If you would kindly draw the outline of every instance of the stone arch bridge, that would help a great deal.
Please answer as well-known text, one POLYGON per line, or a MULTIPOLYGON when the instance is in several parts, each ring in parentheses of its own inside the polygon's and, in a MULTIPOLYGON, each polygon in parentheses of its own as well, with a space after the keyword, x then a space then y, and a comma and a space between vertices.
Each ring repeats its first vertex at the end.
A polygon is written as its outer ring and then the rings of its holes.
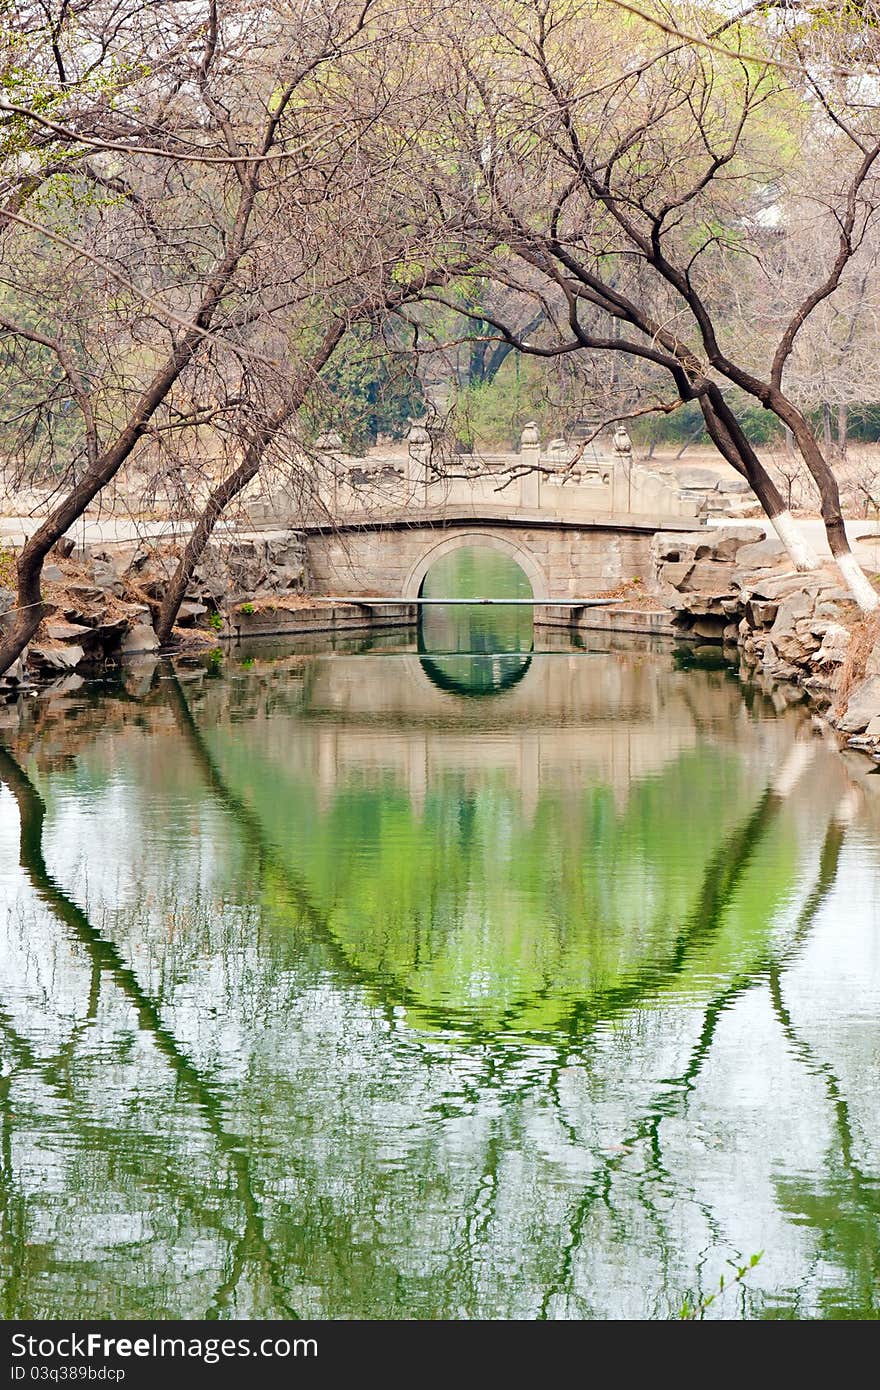
POLYGON ((303 528, 311 592, 351 598, 377 596, 410 603, 420 596, 422 583, 433 563, 451 551, 473 545, 493 549, 509 555, 527 575, 535 600, 568 600, 591 597, 634 578, 647 582, 651 574, 651 539, 658 530, 689 530, 699 523, 696 518, 613 516, 570 519, 514 516, 498 508, 481 515, 448 508, 431 515, 423 513, 408 519, 381 518, 330 525, 308 524, 303 528))
POLYGON ((433 563, 449 551, 469 544, 490 547, 510 555, 528 576, 535 600, 562 601, 590 597, 631 579, 649 580, 651 538, 658 530, 690 530, 703 523, 706 504, 671 478, 634 462, 625 430, 616 433, 614 453, 601 454, 594 445, 576 447, 558 439, 543 451, 535 423, 526 425, 517 454, 483 456, 461 463, 459 471, 434 468, 428 432, 414 427, 405 456, 375 455, 359 460, 343 454, 338 436, 325 436, 314 504, 280 495, 263 501, 258 525, 291 525, 305 536, 308 585, 315 595, 413 601, 419 597, 423 579, 433 563))
POLYGON ((459 471, 435 469, 430 438, 424 429, 412 429, 405 457, 377 455, 356 461, 340 451, 341 439, 328 435, 314 511, 286 506, 283 497, 267 504, 266 522, 297 510, 296 530, 304 532, 310 588, 316 594, 412 601, 419 597, 422 581, 433 563, 451 550, 468 545, 490 547, 510 555, 526 573, 536 600, 560 601, 587 598, 629 580, 650 578, 650 538, 659 530, 689 530, 702 522, 706 504, 671 478, 634 462, 626 431, 616 432, 613 452, 602 453, 595 445, 573 446, 559 439, 543 450, 536 424, 526 425, 517 454, 482 456, 461 462, 459 471))

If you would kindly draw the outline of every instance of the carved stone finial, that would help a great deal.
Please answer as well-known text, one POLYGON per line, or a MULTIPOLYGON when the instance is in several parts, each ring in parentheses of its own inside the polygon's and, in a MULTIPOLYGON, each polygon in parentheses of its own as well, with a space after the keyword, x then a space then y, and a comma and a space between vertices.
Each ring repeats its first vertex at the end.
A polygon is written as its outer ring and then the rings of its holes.
POLYGON ((621 457, 631 457, 632 453, 632 442, 627 430, 623 425, 619 425, 615 431, 613 437, 613 445, 615 454, 621 457))
POLYGON ((521 436, 521 446, 532 446, 540 445, 540 436, 538 424, 534 421, 529 421, 524 427, 521 436))

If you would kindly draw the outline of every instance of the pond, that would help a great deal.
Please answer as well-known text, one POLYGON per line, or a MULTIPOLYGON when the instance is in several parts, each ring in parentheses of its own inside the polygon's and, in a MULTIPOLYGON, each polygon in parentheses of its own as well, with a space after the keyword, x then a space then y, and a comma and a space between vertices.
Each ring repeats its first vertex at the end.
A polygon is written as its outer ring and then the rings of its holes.
POLYGON ((711 1317, 873 1317, 877 1307, 880 1134, 877 1079, 880 996, 880 798, 860 771, 814 733, 804 708, 781 709, 725 669, 702 669, 664 644, 601 637, 516 639, 518 617, 495 634, 450 615, 367 642, 313 639, 231 650, 219 667, 131 667, 124 682, 31 699, 20 724, 7 717, 1 754, 0 1248, 4 1317, 665 1318, 716 1288, 720 1275, 762 1250, 761 1264, 708 1312, 711 1317), (516 680, 492 662, 519 661, 516 680))

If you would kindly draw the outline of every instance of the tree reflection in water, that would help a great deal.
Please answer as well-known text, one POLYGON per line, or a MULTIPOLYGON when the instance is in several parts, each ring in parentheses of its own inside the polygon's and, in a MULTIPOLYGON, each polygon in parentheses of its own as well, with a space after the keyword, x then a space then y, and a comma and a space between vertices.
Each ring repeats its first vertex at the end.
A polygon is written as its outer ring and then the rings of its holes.
POLYGON ((677 672, 668 656, 642 651, 535 656, 523 680, 484 704, 429 685, 407 655, 294 657, 211 682, 160 681, 145 701, 74 705, 0 755, 8 850, 16 839, 22 875, 7 867, 9 968, 4 972, 0 1166, 5 1315, 601 1316, 666 1312, 715 1283, 720 1260, 752 1239, 748 1213, 730 1208, 721 1177, 745 1116, 768 1129, 755 1219, 774 1236, 742 1312, 852 1315, 873 1310, 877 1252, 876 1155, 852 1116, 851 1081, 866 1073, 864 1029, 831 1064, 795 1021, 785 995, 829 935, 865 910, 857 881, 876 882, 876 826, 832 752, 802 740, 799 719, 753 716, 724 674, 677 672), (776 1067, 779 1041, 792 1068, 772 1105, 802 1132, 802 1152, 781 1154, 761 1106, 732 1093, 721 1077, 776 1067), (845 830, 854 815, 857 830, 844 875, 845 830), (755 1029, 747 1056, 730 1029, 755 1029))

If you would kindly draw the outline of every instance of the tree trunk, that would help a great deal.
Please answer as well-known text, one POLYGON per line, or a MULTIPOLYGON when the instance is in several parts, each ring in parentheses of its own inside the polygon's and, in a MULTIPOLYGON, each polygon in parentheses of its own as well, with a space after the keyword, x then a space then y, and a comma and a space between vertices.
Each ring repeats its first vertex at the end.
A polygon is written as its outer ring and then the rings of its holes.
POLYGON ((116 474, 144 435, 153 417, 188 364, 207 340, 207 333, 217 309, 242 256, 247 229, 256 194, 256 186, 252 179, 244 188, 236 212, 226 251, 205 284, 201 303, 188 329, 137 400, 127 422, 113 444, 98 455, 89 468, 24 545, 17 563, 18 589, 18 616, 11 630, 0 643, 0 675, 18 659, 46 612, 41 595, 41 574, 46 555, 116 474))
POLYGON ((166 588, 154 626, 157 637, 162 645, 170 641, 177 616, 196 567, 220 517, 226 508, 256 476, 271 434, 252 443, 247 450, 241 464, 212 491, 194 529, 191 533, 175 571, 166 588))
POLYGON ((238 467, 213 489, 192 533, 164 594, 154 626, 159 641, 164 644, 170 641, 179 610, 198 564, 218 520, 228 506, 257 475, 268 447, 300 407, 318 372, 324 367, 344 335, 346 324, 337 319, 327 331, 321 344, 302 373, 289 398, 254 434, 238 467))
POLYGON ((680 460, 686 451, 692 444, 696 443, 703 430, 703 423, 701 422, 686 438, 681 444, 675 455, 675 461, 680 460))
POLYGON ((757 456, 742 428, 717 386, 711 386, 699 399, 709 434, 722 454, 749 483, 796 569, 806 571, 818 568, 820 561, 797 530, 790 512, 772 479, 757 456))
POLYGON ((798 448, 819 490, 821 512, 831 553, 845 583, 857 604, 865 612, 874 612, 880 605, 880 596, 870 583, 852 552, 846 532, 841 509, 838 484, 805 418, 779 390, 773 389, 766 404, 792 431, 798 448))
POLYGON ((833 448, 832 427, 832 412, 830 404, 823 402, 822 409, 822 417, 823 439, 826 454, 830 454, 833 448))
POLYGON ((838 452, 842 458, 846 458, 848 445, 848 406, 845 404, 839 404, 837 412, 837 444, 838 452))

